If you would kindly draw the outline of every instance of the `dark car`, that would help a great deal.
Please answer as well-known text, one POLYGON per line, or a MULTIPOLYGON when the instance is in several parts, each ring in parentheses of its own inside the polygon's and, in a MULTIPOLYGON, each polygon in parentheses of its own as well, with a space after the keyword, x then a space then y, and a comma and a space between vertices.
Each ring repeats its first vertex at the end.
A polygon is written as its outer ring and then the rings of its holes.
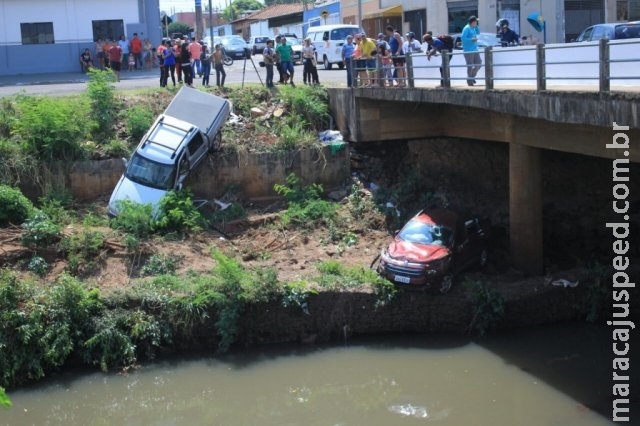
POLYGON ((635 21, 633 22, 597 24, 589 27, 582 31, 576 40, 577 42, 590 41, 596 41, 604 38, 611 40, 635 38, 640 38, 640 21, 635 21))
POLYGON ((487 233, 478 218, 466 218, 460 214, 446 209, 428 211, 422 211, 409 220, 395 236, 390 244, 381 251, 377 268, 379 274, 397 284, 419 287, 437 287, 443 294, 449 291, 457 274, 474 265, 485 266, 487 259, 487 233))
POLYGON ((246 58, 250 53, 249 47, 242 37, 238 36, 226 36, 220 38, 220 41, 224 47, 226 54, 230 57, 234 59, 239 59, 246 58))

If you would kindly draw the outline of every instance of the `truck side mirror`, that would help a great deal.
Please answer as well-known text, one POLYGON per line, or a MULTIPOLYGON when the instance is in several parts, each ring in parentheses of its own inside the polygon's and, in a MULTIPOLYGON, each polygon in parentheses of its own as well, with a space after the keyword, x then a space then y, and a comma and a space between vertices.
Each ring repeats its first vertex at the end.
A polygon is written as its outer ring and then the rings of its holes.
POLYGON ((123 157, 122 159, 123 165, 125 169, 128 167, 128 161, 127 159, 123 157))

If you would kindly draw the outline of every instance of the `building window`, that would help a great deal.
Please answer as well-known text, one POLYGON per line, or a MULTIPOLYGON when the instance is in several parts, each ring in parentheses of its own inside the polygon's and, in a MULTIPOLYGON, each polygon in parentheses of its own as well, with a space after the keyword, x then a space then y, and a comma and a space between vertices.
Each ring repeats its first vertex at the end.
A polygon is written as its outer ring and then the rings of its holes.
POLYGON ((23 45, 30 44, 54 44, 53 22, 44 22, 42 23, 20 23, 21 29, 22 43, 23 45))
POLYGON ((119 40, 120 36, 125 34, 124 29, 124 25, 123 20, 95 20, 97 21, 92 21, 92 25, 94 41, 97 41, 98 39, 109 40, 119 40))
POLYGON ((509 23, 510 29, 514 31, 518 34, 520 34, 520 0, 501 0, 503 1, 498 3, 499 9, 499 19, 506 19, 509 23))
POLYGON ((640 20, 640 0, 618 0, 616 4, 616 21, 640 20))
POLYGON ((451 1, 447 3, 448 9, 448 20, 449 26, 448 33, 460 33, 466 24, 470 16, 478 16, 478 0, 474 0, 472 1, 451 1))

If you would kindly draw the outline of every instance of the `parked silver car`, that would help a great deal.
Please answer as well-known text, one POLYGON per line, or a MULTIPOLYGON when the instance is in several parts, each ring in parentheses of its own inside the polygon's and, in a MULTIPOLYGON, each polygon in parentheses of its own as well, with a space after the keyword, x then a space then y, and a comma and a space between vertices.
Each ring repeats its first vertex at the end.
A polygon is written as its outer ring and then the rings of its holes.
POLYGON ((250 38, 249 47, 253 55, 260 54, 263 52, 266 47, 267 43, 270 38, 269 36, 253 36, 250 38))

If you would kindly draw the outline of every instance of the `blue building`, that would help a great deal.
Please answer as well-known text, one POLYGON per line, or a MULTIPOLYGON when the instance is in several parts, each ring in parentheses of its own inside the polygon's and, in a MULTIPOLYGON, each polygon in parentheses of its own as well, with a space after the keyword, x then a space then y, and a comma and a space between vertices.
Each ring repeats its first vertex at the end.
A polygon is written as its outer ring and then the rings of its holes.
POLYGON ((79 54, 87 47, 94 53, 94 42, 100 38, 110 38, 117 39, 124 34, 129 40, 135 32, 142 39, 149 38, 155 47, 161 41, 162 33, 158 0, 0 0, 0 26, 4 29, 0 33, 0 75, 66 72, 80 71, 79 54))

